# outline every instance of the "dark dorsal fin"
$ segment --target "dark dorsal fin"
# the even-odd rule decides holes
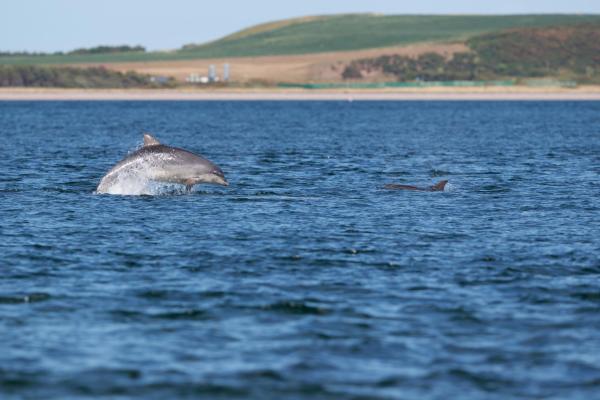
[[[442,180],[435,185],[431,187],[431,190],[434,191],[444,191],[444,189],[448,181],[449,180]]]
[[[147,133],[146,132],[143,136],[144,143],[144,147],[147,146],[159,145],[160,143],[158,140],[151,135]]]

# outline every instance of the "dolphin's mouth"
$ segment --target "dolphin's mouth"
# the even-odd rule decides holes
[[[219,169],[215,169],[217,170],[212,171],[212,175],[213,174],[215,178],[213,182],[223,186],[229,186],[229,184],[225,177],[223,172]]]
[[[226,179],[223,174],[216,174],[214,173],[209,175],[206,179],[198,179],[199,183],[203,182],[215,184],[223,186],[229,186],[229,182]]]

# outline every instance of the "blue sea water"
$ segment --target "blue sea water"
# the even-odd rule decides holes
[[[80,399],[98,396],[113,399],[450,399],[600,399],[600,102],[0,102],[0,399]],[[140,145],[142,131],[152,132],[162,142],[202,154],[223,168],[231,186],[196,186],[192,193],[169,190],[154,196],[112,196],[93,193],[100,179],[113,164]],[[441,178],[451,181],[445,193],[383,190],[384,183],[431,185]]]

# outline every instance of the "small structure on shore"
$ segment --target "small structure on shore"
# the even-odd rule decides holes
[[[228,63],[223,64],[223,74],[221,79],[217,73],[217,70],[214,64],[209,65],[208,71],[208,75],[206,76],[195,73],[191,73],[185,78],[186,82],[194,84],[202,84],[217,83],[221,81],[228,82],[230,78],[230,67]]]
[[[230,67],[229,63],[225,63],[223,67],[223,80],[224,82],[228,82],[230,78]]]
[[[209,82],[216,82],[218,81],[218,77],[216,73],[216,70],[215,65],[211,64],[209,67],[208,76]]]
[[[209,78],[206,76],[202,76],[193,72],[186,77],[186,82],[191,83],[196,83],[205,84],[209,83]]]

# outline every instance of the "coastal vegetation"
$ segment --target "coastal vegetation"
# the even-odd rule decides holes
[[[73,67],[22,66],[12,66],[0,65],[0,87],[51,87],[74,88],[146,88],[170,86],[174,86],[174,80],[170,79],[160,84],[154,82],[151,76],[131,71],[123,73],[102,67],[79,68]]]
[[[448,57],[435,53],[427,53],[412,57],[397,55],[384,55],[374,58],[359,59],[349,63],[342,72],[342,77],[347,80],[360,80],[378,73],[393,77],[398,81],[412,81],[485,80],[511,78],[531,78],[552,77],[575,80],[586,83],[600,83],[600,24],[585,24],[576,26],[515,29],[503,32],[480,35],[470,38],[467,43],[471,51],[456,53]]]
[[[499,76],[543,76],[560,74],[591,78],[596,77],[600,71],[600,24],[585,25],[531,29],[517,29],[474,37],[467,41],[468,46],[477,54],[480,63],[485,69],[487,73]]]

